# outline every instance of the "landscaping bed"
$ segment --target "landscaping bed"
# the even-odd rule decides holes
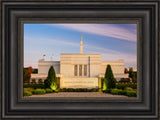
[[[124,90],[115,88],[113,89],[108,89],[103,92],[108,93],[115,95],[124,95],[130,97],[137,97],[137,90],[135,90],[129,87],[126,87]]]
[[[50,88],[45,89],[41,89],[39,88],[35,89],[31,88],[24,88],[24,90],[23,95],[26,96],[30,96],[34,94],[35,95],[42,95],[48,93],[53,93],[53,90],[49,89]]]

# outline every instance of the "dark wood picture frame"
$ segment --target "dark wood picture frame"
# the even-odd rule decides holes
[[[159,90],[158,85],[159,87],[159,37],[159,0],[149,1],[133,1],[129,0],[115,1],[81,1],[83,0],[75,1],[58,1],[54,0],[44,1],[41,0],[37,1],[23,1],[21,0],[17,1],[1,0],[1,23],[2,27],[1,52],[1,119],[5,119],[9,118],[16,119],[41,119],[39,118],[48,119],[50,118],[55,119],[116,119],[154,119],[158,119],[159,95],[158,97]],[[138,55],[137,59],[138,63],[138,99],[130,99],[126,100],[118,99],[89,99],[85,100],[80,98],[56,99],[23,99],[22,95],[23,85],[23,29],[21,29],[25,21],[37,22],[35,21],[44,22],[74,22],[78,23],[101,22],[105,23],[107,21],[137,21],[139,29],[139,38],[137,46]]]

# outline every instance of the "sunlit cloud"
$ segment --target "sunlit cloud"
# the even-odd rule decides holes
[[[57,26],[69,29],[75,30],[77,31],[89,33],[103,36],[111,37],[124,40],[135,42],[137,41],[137,34],[136,32],[137,30],[132,24],[130,29],[128,29],[124,28],[116,26],[115,26],[112,24],[54,24],[56,25],[50,25],[53,26],[57,25],[55,26]]]

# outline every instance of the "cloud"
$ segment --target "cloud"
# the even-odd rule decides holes
[[[111,37],[119,39],[121,39],[129,41],[136,42],[137,40],[136,28],[132,25],[131,24],[130,29],[119,27],[112,24],[56,24],[56,27],[57,26],[65,28],[74,30],[82,32],[84,32],[92,34],[100,35],[104,36]],[[55,25],[51,25],[51,26],[55,26]]]
[[[77,43],[66,41],[60,39],[56,39],[52,38],[54,39],[50,38],[47,38],[43,39],[45,38],[33,37],[25,37],[24,40],[26,41],[30,41],[38,39],[38,43],[35,44],[48,44],[49,45],[54,44],[52,45],[58,44],[62,44],[72,46],[79,46],[79,43]]]

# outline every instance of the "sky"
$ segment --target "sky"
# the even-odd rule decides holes
[[[38,66],[38,60],[43,58],[44,53],[46,56],[46,60],[50,61],[51,60],[60,61],[60,54],[63,53],[79,53],[80,51],[80,47],[81,35],[83,35],[83,52],[86,53],[101,53],[102,62],[103,61],[116,61],[120,59],[124,59],[125,68],[133,67],[135,70],[137,67],[137,24],[120,24],[116,23],[112,24],[100,24],[102,23],[94,24],[90,23],[86,24],[78,23],[72,24],[68,23],[64,24],[56,23],[51,24],[45,23],[25,23],[24,26],[24,67],[32,66],[33,68],[37,68]]]

